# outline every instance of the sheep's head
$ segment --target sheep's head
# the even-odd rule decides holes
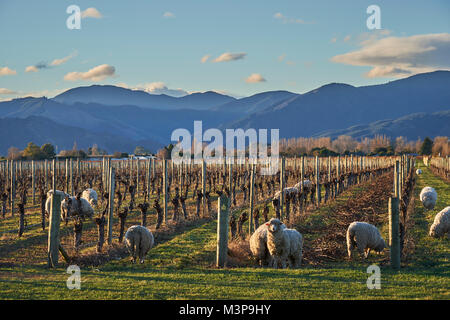
[[[69,196],[65,196],[64,200],[61,203],[61,213],[64,218],[64,220],[67,220],[68,216],[69,218],[70,209],[72,205],[72,200]]]
[[[425,195],[423,198],[422,202],[424,207],[429,210],[432,210],[434,207],[436,202],[434,197],[431,195]]]
[[[273,218],[268,222],[265,224],[268,226],[268,230],[272,233],[275,233],[281,230],[282,223],[279,219]]]
[[[429,236],[434,238],[438,238],[442,236],[442,231],[440,225],[436,224],[433,223],[431,227],[430,226]]]
[[[386,247],[387,249],[387,246],[383,238],[381,238],[378,244],[374,249],[376,252],[382,252]]]

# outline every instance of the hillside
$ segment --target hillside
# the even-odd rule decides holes
[[[313,137],[328,137],[335,138],[341,135],[346,135],[358,138],[372,137],[375,135],[384,135],[394,137],[402,136],[410,140],[416,140],[419,138],[423,139],[427,136],[433,138],[437,136],[450,136],[450,110],[448,110],[429,114],[425,113],[417,113],[396,119],[392,120],[382,120],[376,121],[367,125],[359,125],[340,130],[329,130],[313,135]]]
[[[155,152],[163,145],[150,139],[135,141],[121,136],[105,133],[94,133],[90,131],[76,127],[59,124],[49,119],[42,117],[31,116],[24,119],[9,118],[7,119],[0,119],[0,136],[9,138],[0,139],[0,154],[7,154],[8,149],[12,146],[22,149],[26,147],[29,141],[39,145],[50,143],[60,150],[67,149],[72,149],[75,142],[80,149],[86,149],[95,144],[112,153],[113,151],[133,152],[136,145],[140,145]]]

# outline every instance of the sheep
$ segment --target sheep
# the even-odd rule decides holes
[[[144,259],[149,250],[153,247],[154,241],[154,237],[151,231],[146,228],[146,227],[138,225],[134,225],[129,228],[125,234],[125,243],[128,250],[132,256],[132,261],[135,265],[137,256],[138,256],[141,264],[144,263]]]
[[[295,187],[288,187],[283,189],[283,194],[284,196],[293,194],[297,194],[299,191],[300,190]],[[277,191],[274,196],[273,199],[279,199],[281,192],[279,191]]]
[[[85,190],[84,190],[81,196],[81,197],[85,199],[89,202],[92,207],[96,207],[98,202],[98,197],[97,193],[94,189],[89,188]]]
[[[426,209],[431,210],[433,209],[436,203],[437,199],[437,194],[434,188],[430,187],[425,187],[421,190],[420,195],[420,199],[423,205]]]
[[[352,222],[348,227],[346,236],[348,257],[351,258],[352,256],[352,251],[356,244],[356,246],[361,256],[363,256],[367,259],[371,249],[372,249],[379,253],[383,251],[383,249],[387,247],[385,242],[377,228],[375,226],[365,222]]]
[[[53,189],[52,189],[47,192],[47,198],[45,204],[45,213],[48,217],[50,213],[51,203],[51,197],[54,193]],[[61,200],[61,202],[64,198],[69,196],[70,195],[60,190],[56,190],[55,194],[57,194],[61,196],[62,197]]]
[[[270,254],[270,260],[269,265],[276,269],[280,263],[283,269],[286,268],[286,262],[289,261],[290,267],[295,268],[300,267],[301,263],[303,247],[303,237],[297,230],[285,228],[281,221],[273,217],[270,221],[265,224],[267,227],[267,247]]]
[[[256,229],[250,238],[249,245],[250,243],[250,249],[253,255],[257,260],[259,265],[263,267],[268,266],[271,260],[269,252],[267,246],[267,238],[268,224],[264,223]],[[286,227],[283,223],[281,226],[282,229],[286,229]]]
[[[286,263],[290,252],[290,241],[288,233],[284,233],[281,227],[282,223],[279,219],[273,218],[265,224],[268,226],[267,239],[267,245],[270,256],[271,261],[268,265],[276,269],[280,263],[283,269],[287,268],[286,267]]]
[[[422,174],[422,170],[421,169],[417,169],[416,172],[417,176],[418,175]]]
[[[450,206],[448,206],[442,210],[435,216],[434,221],[430,228],[429,235],[432,237],[436,238],[443,237],[447,232],[447,236],[450,240]]]
[[[309,190],[311,189],[313,185],[311,181],[306,179],[306,180],[303,181],[303,187],[305,190]],[[294,187],[298,189],[300,192],[301,190],[301,182],[298,182]]]
[[[78,197],[70,196],[72,197],[66,196],[61,203],[61,219],[67,222],[71,217],[91,218],[94,214],[94,210],[86,199],[82,198],[80,194],[76,196]]]

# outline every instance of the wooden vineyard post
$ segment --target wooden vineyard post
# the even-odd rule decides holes
[[[216,261],[216,267],[224,267],[226,262],[228,246],[228,227],[229,205],[230,201],[223,193],[218,199],[218,209],[217,232],[217,238]]]
[[[35,177],[35,162],[36,161],[32,160],[31,165],[31,173],[32,181],[31,185],[32,191],[32,204],[35,205],[35,184],[36,186]]]
[[[253,234],[254,228],[254,219],[253,215],[254,205],[254,184],[255,176],[254,178],[255,172],[255,165],[253,164],[251,164],[250,183],[250,201],[249,220],[249,233],[250,235]]]
[[[321,200],[321,196],[320,191],[321,193],[320,182],[320,160],[318,156],[317,155],[315,161],[315,165],[316,173],[315,171],[316,181],[316,202],[318,208]]]
[[[60,211],[61,195],[53,193],[51,196],[51,202],[49,222],[48,245],[48,267],[56,267],[58,263],[58,254],[60,245],[59,240],[59,234],[61,215]]]
[[[65,160],[65,192],[68,193],[69,193],[69,160],[67,157]]]
[[[11,211],[11,216],[13,216],[15,211],[14,207],[15,205],[15,188],[16,172],[15,167],[16,165],[14,160],[11,160],[11,174],[10,183],[11,181],[10,188],[10,193],[11,197],[10,201]]]
[[[74,195],[74,185],[73,168],[73,158],[70,158],[70,169],[69,167],[70,171],[70,194],[73,195]],[[57,172],[54,172],[54,176],[55,174]]]
[[[337,190],[336,195],[338,195],[339,194],[341,190],[340,189],[340,181],[339,183],[340,177],[340,155],[338,155],[337,160],[336,172],[337,184]]]
[[[202,213],[203,217],[205,217],[206,207],[206,164],[204,159],[202,159]]]
[[[108,213],[108,223],[107,228],[108,232],[107,237],[107,241],[108,245],[112,245],[112,235],[113,219],[114,205],[115,183],[115,170],[112,166],[109,170],[110,170],[109,175],[109,189],[108,208],[109,212]]]
[[[52,188],[54,191],[55,193],[56,187],[56,159],[53,159],[52,164]]]
[[[168,200],[167,189],[168,184],[167,182],[168,176],[167,161],[165,158],[163,161],[163,220],[164,224],[167,224],[167,204]]]
[[[400,161],[396,160],[394,168],[394,197],[397,198],[399,197],[399,162]]]
[[[48,188],[48,172],[47,167],[48,167],[47,163],[48,165],[48,161],[46,158],[44,161],[44,179],[45,189],[47,192]]]
[[[136,194],[138,197],[139,193],[139,184],[140,180],[139,182],[140,168],[140,160],[138,157],[136,167],[137,168],[136,183]]]
[[[230,206],[230,208],[233,201],[233,165],[231,158],[229,164],[228,177],[228,184],[230,196],[229,198]]]
[[[389,201],[389,208],[388,206],[389,214],[389,236],[391,267],[397,270],[400,268],[400,247],[399,224],[399,201],[397,197],[391,198],[390,196]]]
[[[284,178],[285,172],[285,159],[283,156],[281,159],[280,178],[280,217],[283,218],[284,200],[284,196],[285,180],[285,176]]]

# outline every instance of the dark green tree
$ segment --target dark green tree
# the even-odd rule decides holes
[[[433,142],[429,137],[426,137],[423,142],[420,148],[419,154],[422,155],[431,155],[432,152]]]
[[[53,145],[49,143],[47,143],[41,146],[41,151],[43,155],[43,157],[48,159],[51,158],[55,157],[56,154],[55,149]]]

